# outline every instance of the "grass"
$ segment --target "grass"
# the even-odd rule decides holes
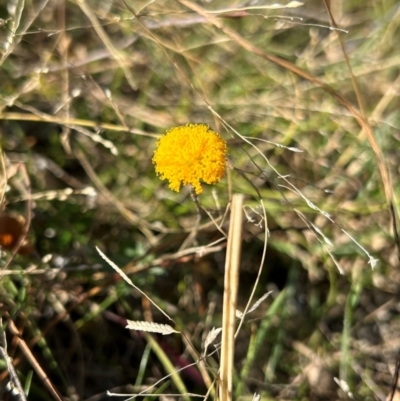
[[[20,244],[2,251],[0,292],[1,312],[1,399],[13,398],[5,386],[10,380],[28,393],[26,399],[108,400],[108,393],[128,394],[151,391],[144,399],[168,399],[167,394],[182,394],[180,399],[219,398],[220,338],[212,328],[221,328],[225,263],[232,194],[244,194],[244,216],[237,309],[243,312],[270,290],[272,294],[244,316],[234,348],[233,399],[292,400],[344,400],[351,392],[356,400],[383,400],[398,396],[393,387],[398,345],[399,248],[392,217],[399,214],[399,56],[397,41],[400,18],[396,0],[332,2],[330,11],[323,2],[285,3],[293,7],[268,8],[266,3],[164,1],[138,2],[42,1],[39,5],[17,0],[0,7],[0,146],[0,239],[11,233]],[[188,123],[207,123],[227,141],[229,153],[227,174],[216,186],[205,185],[196,205],[187,187],[175,194],[156,176],[152,162],[156,139],[171,127]],[[96,246],[127,275],[137,289],[131,287],[96,251]],[[149,331],[126,330],[126,321],[149,322]],[[170,325],[177,332],[163,337],[151,324]],[[4,216],[15,217],[11,232]],[[15,373],[4,355],[12,357]]]

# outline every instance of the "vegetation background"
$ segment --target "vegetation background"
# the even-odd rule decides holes
[[[2,244],[0,293],[3,349],[7,337],[7,351],[30,400],[62,400],[108,400],[107,391],[126,394],[142,392],[157,382],[150,392],[161,394],[186,393],[180,399],[196,399],[195,394],[212,396],[218,382],[218,352],[209,344],[206,359],[198,361],[213,327],[221,327],[221,307],[229,200],[233,192],[246,194],[243,250],[238,309],[243,311],[262,267],[254,301],[263,300],[246,318],[236,341],[234,391],[236,400],[251,400],[256,392],[264,400],[400,399],[400,393],[392,388],[400,339],[399,300],[400,270],[389,200],[392,195],[394,213],[398,213],[399,180],[400,78],[400,3],[394,0],[303,2],[238,1],[234,0],[176,1],[10,0],[0,5],[0,62],[1,204]],[[197,236],[190,235],[198,214],[187,187],[175,194],[155,174],[151,160],[157,138],[170,127],[190,122],[208,124],[228,141],[230,166],[224,179],[216,186],[206,186],[198,201],[205,210]],[[131,288],[99,255],[96,246],[125,271],[132,281],[174,319],[173,327],[183,333],[166,336],[126,330],[126,319],[172,324],[135,289]],[[0,397],[4,400],[19,399],[8,390],[9,369],[1,358]],[[7,237],[21,241],[19,252],[6,247]],[[373,131],[360,126],[364,113]],[[166,394],[144,399],[170,399]],[[183,369],[175,376],[171,365]],[[391,183],[383,174],[390,171]]]

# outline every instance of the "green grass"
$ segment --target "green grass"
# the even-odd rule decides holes
[[[245,9],[245,3],[221,1],[189,3],[185,1],[125,2],[72,1],[37,4],[15,0],[16,8],[0,6],[0,17],[7,21],[0,29],[0,213],[16,213],[31,222],[28,237],[36,251],[29,256],[6,252],[1,255],[0,310],[9,353],[22,386],[30,387],[29,400],[55,399],[37,372],[39,365],[64,399],[99,400],[108,398],[106,392],[132,394],[158,383],[146,400],[186,390],[185,399],[198,399],[190,394],[217,394],[219,353],[210,345],[206,359],[199,361],[208,332],[221,324],[225,248],[229,217],[228,205],[233,192],[246,194],[238,310],[244,311],[260,267],[264,244],[267,239],[267,251],[254,301],[270,290],[274,293],[246,318],[236,340],[234,399],[248,400],[256,393],[264,400],[338,399],[342,393],[333,378],[345,380],[356,399],[384,399],[390,393],[398,349],[393,346],[398,330],[396,295],[399,291],[398,256],[388,200],[398,215],[400,115],[398,104],[400,51],[397,45],[400,19],[397,1],[332,1],[332,12],[340,31],[330,30],[329,15],[322,2],[307,2],[298,8],[266,9],[260,1]],[[229,166],[226,176],[215,186],[205,185],[198,202],[207,212],[189,249],[180,249],[195,225],[197,214],[188,187],[175,194],[156,175],[151,161],[157,137],[173,126],[188,123],[207,123],[229,143]],[[185,335],[160,336],[125,330],[125,319],[172,324],[138,292],[127,285],[98,255],[96,246],[129,275],[133,282],[176,322],[172,326]],[[34,358],[30,360],[9,325],[13,321]],[[2,364],[0,397],[6,399],[7,367]],[[359,125],[364,112],[372,129],[372,137]],[[175,377],[172,366],[179,368],[194,363]],[[325,381],[314,372],[323,370]]]

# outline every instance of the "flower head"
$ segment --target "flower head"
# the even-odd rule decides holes
[[[169,187],[178,193],[182,185],[191,185],[195,190],[196,194],[202,193],[202,187],[200,180],[209,184],[216,184],[224,175],[226,164],[227,146],[225,140],[217,133],[211,130],[207,124],[187,124],[186,125],[174,127],[166,132],[157,142],[157,146],[152,161],[155,166],[155,170],[162,180],[166,179],[169,180]]]

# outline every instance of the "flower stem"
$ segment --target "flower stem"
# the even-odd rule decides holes
[[[200,205],[195,189],[191,184],[190,186],[190,195],[196,207],[197,216],[195,224],[192,230],[188,236],[182,244],[179,250],[181,250],[185,249],[191,244],[192,244],[197,235],[199,228],[201,220],[201,213],[206,211],[200,206]]]

